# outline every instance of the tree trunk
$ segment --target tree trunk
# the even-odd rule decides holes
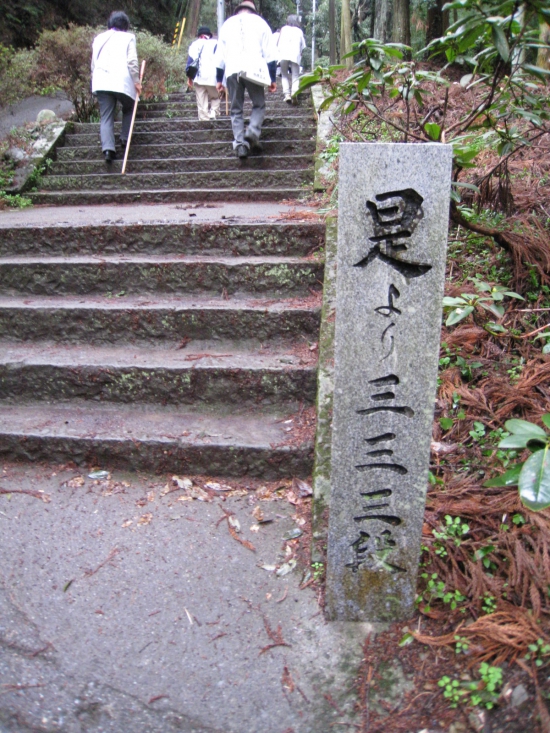
[[[186,37],[191,39],[196,37],[199,24],[200,9],[201,5],[201,0],[189,0],[187,7],[187,12],[186,23],[184,33]]]
[[[341,20],[341,59],[345,64],[347,68],[351,68],[353,65],[353,59],[351,56],[343,61],[343,56],[352,51],[351,19],[350,4],[349,0],[342,0],[342,6],[341,11],[342,15]]]
[[[550,48],[541,48],[538,50],[537,61],[537,66],[538,66],[544,69],[550,69]],[[543,21],[540,25],[539,39],[542,44],[550,44],[550,25]]]
[[[335,8],[335,0],[329,0],[329,56],[330,64],[332,65],[336,64],[336,41]]]
[[[374,0],[374,38],[383,43],[389,42],[390,38],[392,9],[391,0]]]
[[[410,46],[411,42],[410,21],[410,4],[409,0],[394,0],[393,9],[392,42],[399,43]]]
[[[449,15],[448,11],[443,11],[444,0],[434,0],[428,9],[427,19],[426,45],[432,41],[443,36],[447,29],[449,24]]]

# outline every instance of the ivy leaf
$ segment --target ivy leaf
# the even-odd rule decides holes
[[[542,415],[541,419],[545,426],[549,428],[550,430],[550,413],[545,413],[547,414]]]
[[[530,456],[525,463],[521,472],[518,486],[520,499],[525,506],[534,511],[539,511],[550,506],[550,458],[549,447],[547,444],[544,449],[537,451]]]

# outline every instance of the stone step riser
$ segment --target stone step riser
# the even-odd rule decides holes
[[[132,138],[132,145],[180,145],[186,143],[217,142],[224,141],[232,146],[233,136],[232,131],[228,128],[219,130],[183,130],[176,132],[136,132]],[[300,128],[266,127],[262,129],[261,141],[311,140],[315,137],[314,128]],[[66,147],[84,146],[88,147],[99,143],[99,134],[67,135],[65,143]]]
[[[189,223],[128,225],[114,224],[95,226],[22,227],[4,228],[0,240],[0,256],[47,256],[94,255],[99,256],[153,254],[164,255],[179,254],[183,255],[242,256],[280,256],[305,257],[320,249],[324,244],[324,223],[309,223],[258,225],[235,222],[230,225],[213,223],[206,227]]]
[[[7,295],[30,294],[37,296],[70,295],[91,295],[160,293],[178,295],[201,293],[230,296],[240,293],[271,295],[278,297],[291,297],[308,296],[309,289],[318,290],[321,286],[324,271],[320,262],[287,263],[282,261],[275,263],[261,263],[179,262],[143,262],[135,263],[126,261],[112,262],[99,261],[86,263],[3,263],[0,259],[0,293]]]
[[[138,160],[129,159],[126,168],[127,173],[158,173],[162,172],[181,173],[192,173],[210,171],[234,171],[242,168],[243,163],[227,150],[227,158],[193,158]],[[103,159],[96,162],[68,161],[54,163],[50,171],[52,175],[83,175],[113,173],[121,174],[123,161],[120,157],[107,166]],[[299,155],[280,157],[261,155],[250,155],[245,166],[249,169],[273,170],[304,169],[313,166],[313,156]]]
[[[315,368],[259,369],[213,367],[202,368],[200,360],[184,362],[186,352],[182,351],[182,367],[178,369],[102,366],[75,364],[62,366],[50,364],[27,365],[13,364],[0,366],[0,399],[12,404],[27,401],[65,401],[75,399],[124,404],[198,405],[239,409],[295,409],[299,403],[314,404],[316,389],[316,372]]]
[[[317,340],[320,314],[318,309],[300,309],[277,312],[254,310],[204,309],[155,308],[127,309],[121,304],[118,309],[97,307],[81,308],[76,305],[72,308],[6,306],[0,309],[0,338],[23,341],[38,340],[49,340],[62,343],[107,344],[143,343],[160,344],[167,341],[177,344],[185,339],[197,340],[218,339],[246,339],[253,335],[262,342],[275,338],[292,338],[304,336]]]
[[[42,190],[59,191],[84,190],[96,191],[100,189],[127,190],[186,188],[191,184],[195,188],[220,188],[237,189],[247,187],[298,187],[313,181],[313,171],[309,169],[283,171],[279,170],[267,171],[247,169],[244,161],[241,171],[224,171],[194,172],[191,182],[189,174],[135,174],[129,173],[122,175],[107,172],[101,175],[58,176],[49,174],[42,182]]]
[[[158,474],[169,473],[196,475],[231,476],[248,476],[271,480],[294,476],[305,478],[311,474],[313,463],[313,449],[311,444],[295,448],[273,446],[262,448],[219,445],[197,446],[181,445],[178,440],[147,441],[126,439],[111,440],[58,436],[38,436],[27,434],[13,434],[0,430],[0,454],[10,458],[61,464],[71,461],[79,465],[94,465],[107,466],[111,469],[142,470]]]
[[[184,101],[193,101],[195,97],[194,92],[185,90],[172,93],[163,98],[159,97],[141,100],[143,104],[168,103],[178,103]],[[278,83],[278,90],[273,93],[268,93],[265,95],[266,103],[273,102],[284,102],[284,96],[282,92],[281,84],[279,78]],[[300,93],[295,97],[300,105],[307,106],[311,106],[311,96],[309,92],[305,91]],[[248,98],[245,94],[245,102]]]
[[[231,123],[229,118],[220,118],[215,121],[200,121],[194,118],[156,118],[144,120],[136,120],[132,136],[149,132],[158,134],[162,132],[183,132],[214,131],[220,134],[231,130]],[[308,116],[296,116],[292,118],[266,117],[263,124],[262,128],[273,128],[282,130],[295,129],[304,129],[315,130],[316,124],[313,118]],[[82,135],[99,134],[100,128],[98,123],[79,123],[74,125],[73,131],[69,133],[70,137],[78,138]],[[115,135],[120,132],[121,123],[115,123]]]
[[[304,194],[304,188],[274,188],[253,189],[249,188],[236,190],[226,189],[188,189],[123,191],[119,190],[58,192],[52,191],[27,194],[35,205],[61,206],[114,205],[123,205],[132,203],[151,204],[159,203],[228,202],[260,201],[271,202],[280,201],[288,199],[299,200]]]
[[[234,153],[231,146],[226,142],[211,142],[162,145],[137,145],[132,142],[129,158],[130,162],[140,159],[149,159],[157,161],[162,161],[174,158],[199,158],[206,159],[218,157],[232,157]],[[263,149],[262,156],[314,155],[316,144],[315,140],[262,141]],[[92,146],[65,147],[57,149],[56,156],[58,161],[80,160],[92,160],[104,163],[100,146],[96,140]],[[123,157],[123,153],[118,148],[117,152]]]
[[[202,125],[223,121],[230,121],[230,115],[225,113],[225,105],[221,109],[219,115],[215,119],[199,120],[196,105],[182,103],[175,106],[167,106],[156,109],[146,109],[140,105],[136,114],[136,123],[144,120],[155,121],[181,119],[192,120]],[[284,104],[267,104],[265,113],[267,118],[284,118],[288,120],[295,118],[302,118],[310,120],[315,119],[315,114],[311,108],[304,108],[291,106]],[[249,119],[253,106],[245,104],[244,111],[244,117]],[[120,124],[121,115],[117,115],[116,124]],[[97,124],[99,123],[73,123],[76,125]]]

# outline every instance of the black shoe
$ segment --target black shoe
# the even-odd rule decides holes
[[[119,140],[120,148],[121,146],[122,151],[124,151],[126,150],[127,142],[126,140]]]
[[[116,155],[115,151],[109,150],[107,150],[103,153],[105,160],[106,163],[110,163],[114,160],[116,159]]]
[[[251,150],[260,152],[262,150],[262,146],[257,136],[247,130],[243,138],[249,143]]]
[[[243,160],[247,158],[249,153],[249,150],[247,146],[243,144],[236,146],[236,154],[238,158]]]

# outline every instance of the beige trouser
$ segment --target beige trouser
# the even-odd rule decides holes
[[[206,120],[210,119],[209,111],[213,111],[217,117],[219,113],[220,100],[215,86],[200,85],[194,84],[196,96],[199,120]]]

